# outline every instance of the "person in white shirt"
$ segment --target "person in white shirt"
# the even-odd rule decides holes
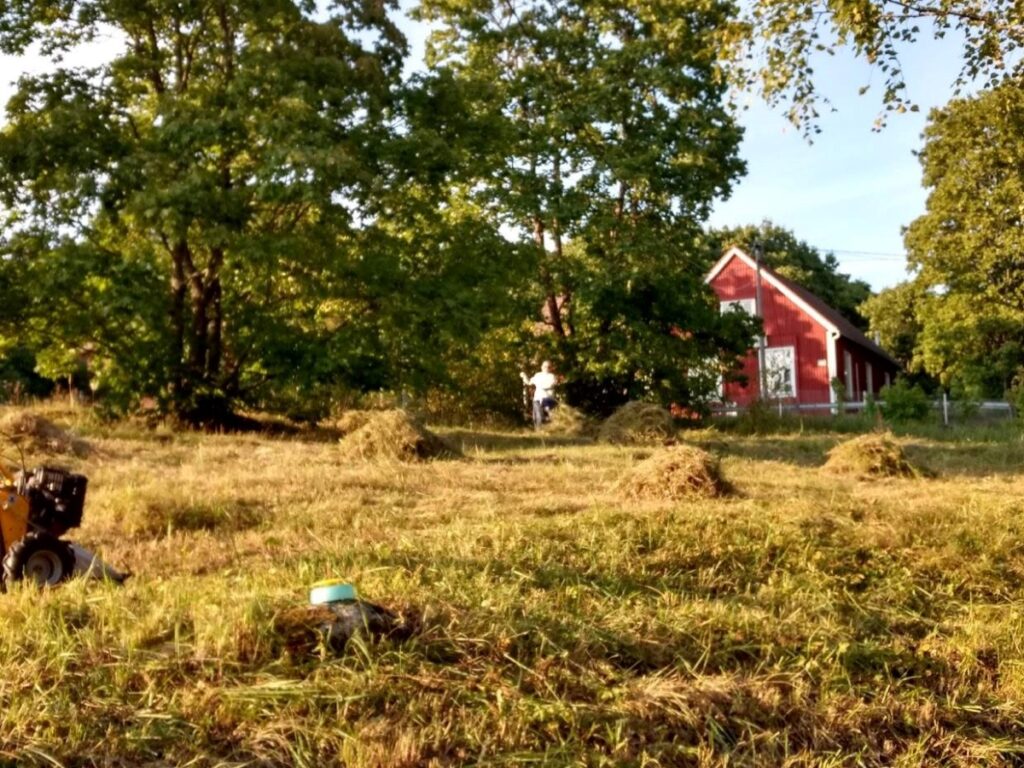
[[[544,361],[539,372],[530,377],[524,372],[520,374],[524,385],[533,387],[533,417],[535,428],[539,429],[546,420],[550,410],[557,406],[557,401],[553,395],[553,391],[558,382],[556,375],[551,372],[551,365],[550,361]]]

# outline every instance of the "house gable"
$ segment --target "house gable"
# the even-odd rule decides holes
[[[837,336],[841,333],[839,328],[811,305],[785,282],[777,277],[771,270],[763,266],[761,272],[762,280],[770,284],[827,331]],[[733,259],[737,259],[747,266],[753,274],[757,272],[757,265],[755,260],[739,247],[730,247],[714,266],[705,278],[705,283],[710,284],[721,274]]]

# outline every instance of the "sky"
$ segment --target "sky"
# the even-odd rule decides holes
[[[710,226],[736,226],[770,220],[793,231],[797,237],[825,252],[834,252],[842,271],[867,282],[877,291],[907,278],[901,229],[925,212],[926,192],[920,185],[921,171],[915,152],[920,149],[928,110],[945,104],[952,96],[960,55],[954,40],[934,42],[929,39],[908,48],[902,59],[910,99],[920,106],[920,111],[890,116],[884,130],[871,130],[881,112],[882,75],[846,52],[824,58],[814,66],[819,91],[829,98],[835,111],[821,110],[820,132],[811,143],[783,117],[781,109],[771,110],[755,95],[744,95],[740,102],[747,106],[739,118],[746,131],[740,152],[747,164],[747,174],[736,183],[729,199],[716,203]],[[21,74],[47,71],[48,62],[37,55],[0,56],[0,105],[5,105],[13,90],[13,83]],[[423,58],[424,28],[405,18],[400,23],[410,42],[409,71],[419,67]],[[114,41],[107,39],[73,52],[66,61],[71,65],[90,65],[103,61]],[[858,95],[859,88],[871,85],[865,95]]]

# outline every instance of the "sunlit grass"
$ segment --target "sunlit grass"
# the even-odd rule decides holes
[[[935,478],[868,482],[821,473],[826,451],[845,436],[821,432],[755,438],[702,430],[683,435],[718,457],[732,496],[681,502],[630,500],[620,488],[624,474],[660,448],[620,448],[533,433],[446,431],[466,458],[418,464],[343,462],[335,442],[150,432],[141,426],[106,426],[82,416],[78,427],[96,450],[68,463],[91,477],[85,521],[76,538],[134,576],[124,588],[80,581],[46,592],[17,587],[0,598],[0,760],[14,764],[399,766],[442,765],[1002,765],[1020,762],[1024,706],[1024,448],[1019,441],[902,437],[907,454],[937,472]],[[352,645],[343,657],[290,658],[273,631],[275,615],[305,602],[310,583],[328,577],[348,577],[370,601],[422,611],[424,632],[408,644]]]

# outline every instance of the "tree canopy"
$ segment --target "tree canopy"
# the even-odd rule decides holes
[[[406,43],[389,17],[390,5],[366,0],[341,0],[324,9],[288,0],[261,2],[110,3],[97,1],[62,4],[28,2],[6,6],[0,16],[0,48],[16,53],[35,43],[56,57],[52,73],[21,78],[0,134],[0,195],[4,233],[0,280],[14,300],[0,319],[0,337],[30,345],[44,374],[61,377],[87,362],[96,391],[123,405],[151,395],[194,424],[221,421],[235,402],[303,412],[332,386],[361,390],[415,386],[438,379],[437,370],[453,339],[464,345],[483,331],[504,305],[501,294],[477,290],[506,278],[503,240],[479,210],[459,201],[459,191],[443,182],[457,148],[445,144],[435,117],[446,94],[432,83],[399,80]],[[89,69],[63,65],[59,51],[102,33],[115,40],[108,63]]]
[[[719,318],[715,303],[702,283],[703,253],[698,237],[712,200],[725,194],[744,166],[737,156],[740,133],[725,105],[725,79],[716,42],[720,31],[731,24],[734,8],[727,2],[644,2],[625,5],[582,0],[523,0],[505,1],[425,0],[419,13],[434,26],[427,57],[433,68],[448,72],[470,98],[468,105],[476,122],[479,154],[469,174],[477,202],[492,211],[510,234],[524,244],[532,241],[530,277],[538,310],[542,307],[551,334],[540,340],[569,375],[572,399],[600,410],[645,393],[688,400],[714,388],[691,374],[709,359],[735,355],[750,335],[735,318]]]
[[[972,98],[955,101],[931,114],[921,158],[924,183],[929,190],[926,213],[909,226],[905,238],[914,280],[889,291],[864,306],[872,324],[906,354],[913,339],[912,365],[950,385],[981,395],[1001,396],[1024,364],[1024,185],[1020,171],[1024,164],[1024,93],[1017,86],[1007,85]]]
[[[882,73],[882,101],[886,110],[899,112],[918,109],[906,87],[901,59],[907,48],[928,35],[936,39],[951,38],[960,48],[961,69],[956,88],[972,84],[990,88],[1006,81],[1019,81],[1024,74],[1024,23],[1017,0],[986,0],[980,3],[967,0],[923,0],[919,3],[897,0],[754,0],[723,43],[733,52],[732,74],[736,83],[760,90],[771,105],[784,107],[791,121],[810,132],[815,131],[821,99],[814,70],[816,57],[834,54],[839,48],[848,48]]]

